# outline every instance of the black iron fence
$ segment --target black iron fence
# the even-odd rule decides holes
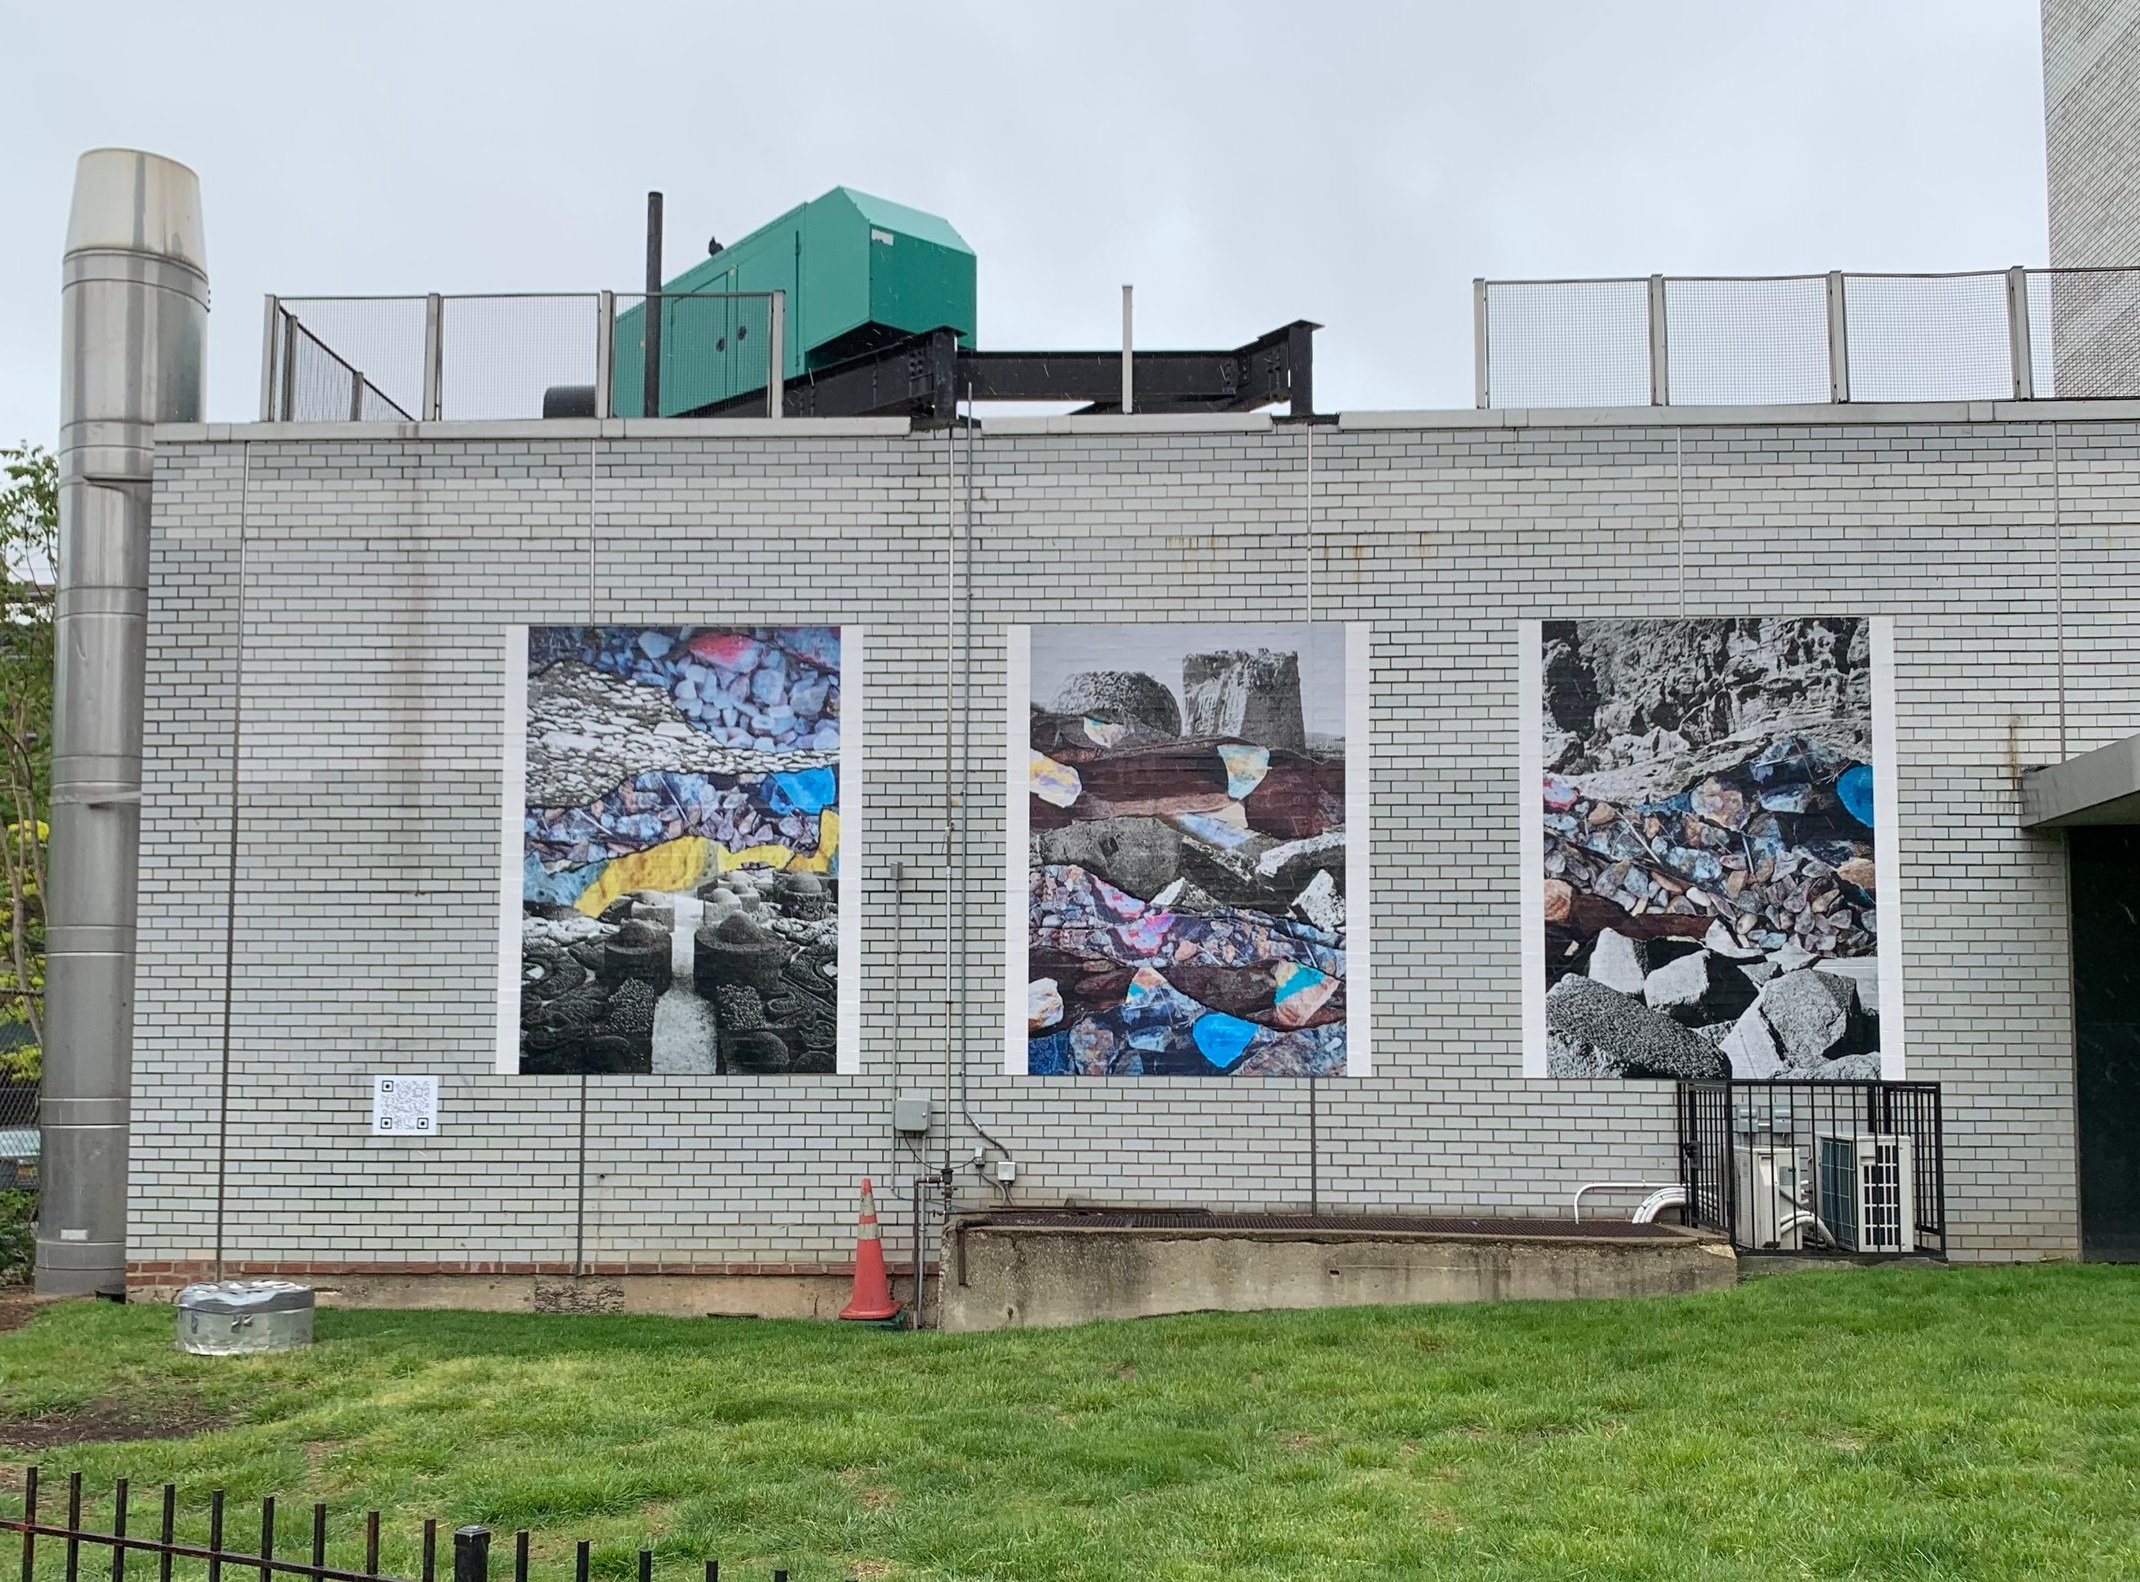
[[[313,1503],[303,1537],[278,1528],[278,1505],[273,1495],[260,1501],[256,1545],[248,1550],[228,1531],[229,1503],[222,1489],[210,1491],[205,1541],[182,1541],[176,1485],[163,1483],[150,1511],[131,1509],[129,1480],[116,1480],[111,1498],[108,1530],[92,1527],[80,1472],[68,1474],[64,1512],[43,1511],[40,1468],[25,1470],[22,1516],[0,1518],[0,1531],[21,1535],[20,1582],[49,1577],[81,1582],[88,1561],[107,1551],[109,1582],[127,1582],[130,1556],[143,1562],[132,1569],[137,1582],[145,1582],[152,1567],[156,1582],[205,1577],[206,1582],[224,1582],[226,1569],[268,1582],[279,1576],[305,1578],[315,1582],[439,1582],[440,1524],[433,1518],[422,1522],[419,1577],[394,1579],[381,1571],[382,1512],[365,1512],[361,1564],[335,1563],[331,1553],[328,1506]],[[473,1524],[450,1532],[452,1582],[491,1582],[493,1532]],[[597,1565],[591,1540],[574,1544],[573,1582],[615,1573],[613,1564]],[[512,1535],[511,1582],[530,1582],[532,1534],[523,1528]],[[655,1582],[655,1550],[640,1547],[636,1556],[636,1582]],[[694,1581],[720,1582],[721,1562],[709,1558],[688,1567]],[[789,1582],[790,1571],[771,1568],[772,1582]]]
[[[1947,1244],[1941,1089],[1935,1082],[1720,1081],[1680,1082],[1677,1097],[1682,1180],[1690,1223],[1727,1235],[1741,1253],[1946,1254]]]

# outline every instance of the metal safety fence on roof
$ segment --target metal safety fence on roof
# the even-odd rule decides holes
[[[638,294],[592,292],[473,295],[268,297],[261,374],[260,420],[321,422],[525,419],[550,416],[635,417],[651,411],[666,416],[713,410],[740,415],[782,414],[786,296],[783,292]],[[649,378],[648,339],[656,349]]]
[[[1516,408],[2140,398],[2140,268],[2016,269],[1946,274],[1828,274],[1758,277],[1647,277],[1473,282],[1477,407]]]

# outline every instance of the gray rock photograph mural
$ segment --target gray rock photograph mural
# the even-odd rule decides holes
[[[1523,818],[1527,888],[1526,1070],[1551,1077],[1871,1079],[1900,1073],[1900,1009],[1894,950],[1896,884],[1886,730],[1887,626],[1874,617],[1540,621],[1528,624]]]
[[[507,786],[500,987],[500,1069],[521,1074],[818,1075],[853,1069],[852,916],[840,893],[856,879],[860,634],[854,628],[618,625],[515,628],[508,640]]]
[[[1009,660],[1007,1070],[1033,1076],[1317,1076],[1366,1072],[1366,628],[1335,622],[1226,625],[1054,625],[1011,629]]]

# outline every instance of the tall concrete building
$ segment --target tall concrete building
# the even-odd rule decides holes
[[[2134,0],[2042,0],[2043,65],[2051,256],[2054,268],[2140,264],[2140,203],[2135,202],[2134,173],[2140,162],[2140,8]]]
[[[2140,5],[2132,0],[2042,0],[2043,63],[2051,260],[2054,269],[2074,271],[2050,281],[2049,305],[2058,391],[2086,398],[2123,393],[2140,373],[2140,291],[2129,276],[2099,272],[2099,267],[2140,265],[2140,192],[2136,192],[2135,171],[2140,168]]]

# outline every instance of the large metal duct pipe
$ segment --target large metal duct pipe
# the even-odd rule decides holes
[[[102,149],[85,153],[78,164],[64,258],[55,686],[46,936],[47,962],[41,1185],[35,1276],[39,1292],[76,1293],[121,1288],[125,1277],[128,1135],[153,425],[201,420],[208,296],[198,178],[182,164],[136,150]]]

